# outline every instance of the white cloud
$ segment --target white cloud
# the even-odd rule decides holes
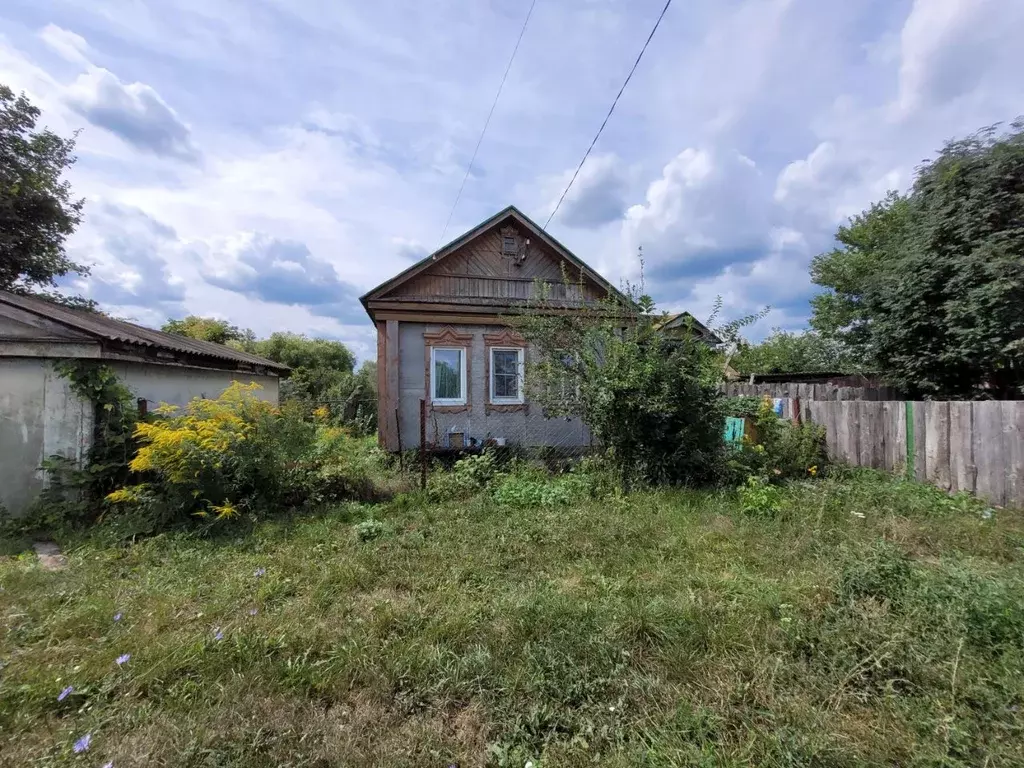
[[[158,155],[193,162],[199,160],[199,152],[193,141],[190,129],[151,86],[138,82],[126,84],[107,69],[91,67],[66,89],[66,97],[70,107],[93,124],[111,132],[136,148]]]
[[[657,270],[687,274],[696,261],[710,254],[734,253],[756,247],[764,241],[768,221],[764,194],[766,181],[754,161],[735,151],[687,148],[665,165],[660,176],[648,185],[644,203],[629,207],[622,225],[625,253],[632,254],[642,246],[646,261]]]
[[[82,65],[89,65],[89,47],[87,41],[80,35],[52,24],[48,24],[40,33],[41,38],[51,49],[70,62]]]
[[[224,244],[259,234],[269,243],[299,243],[305,251],[256,266],[296,277],[311,264],[329,266],[337,280],[361,293],[438,247],[442,229],[525,10],[514,4],[455,4],[418,0],[326,6],[307,0],[240,5],[222,0],[175,0],[146,4],[99,0],[85,5],[62,0],[47,8],[48,25],[33,40],[41,16],[12,10],[0,24],[0,80],[27,91],[50,127],[64,134],[79,128],[79,162],[70,175],[75,192],[88,198],[82,233],[72,242],[103,261],[103,230],[116,225],[96,212],[96,198],[135,208],[174,229],[176,239],[153,250],[184,288],[183,306],[193,313],[218,312],[261,333],[287,328],[368,343],[369,325],[322,315],[311,294],[303,305],[265,302],[249,281],[223,274],[233,262]],[[917,164],[947,139],[1016,115],[1024,98],[1015,60],[1024,31],[1024,4],[1007,0],[817,3],[806,0],[695,1],[672,7],[552,228],[552,234],[615,280],[635,275],[634,250],[643,244],[654,294],[662,305],[699,310],[721,293],[737,313],[772,302],[788,323],[806,313],[806,262],[828,246],[836,224],[894,187],[906,188]],[[603,117],[657,11],[626,0],[569,0],[537,6],[447,237],[514,202],[543,223]],[[127,289],[147,282],[128,268],[110,275]],[[204,274],[238,289],[229,291],[205,281]]]

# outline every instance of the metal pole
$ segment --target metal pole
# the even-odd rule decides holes
[[[427,482],[427,462],[426,439],[426,406],[425,399],[420,398],[420,448],[421,470],[421,490],[425,490]]]
[[[400,425],[399,408],[395,407],[396,429],[398,445],[398,452],[400,469],[404,471],[404,461],[402,448],[401,429]]]

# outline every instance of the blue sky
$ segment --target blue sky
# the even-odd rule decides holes
[[[0,81],[27,93],[57,132],[80,131],[72,184],[87,201],[83,224],[68,245],[75,258],[95,264],[92,276],[73,286],[121,316],[151,325],[188,313],[219,316],[263,334],[283,329],[343,339],[363,358],[374,355],[373,333],[356,297],[440,245],[442,229],[529,4],[528,0],[390,0],[374,3],[297,0],[6,0],[0,10]],[[549,230],[612,281],[638,278],[637,247],[643,246],[648,290],[663,309],[686,309],[703,318],[720,294],[727,319],[771,305],[773,312],[751,332],[758,337],[774,326],[802,328],[813,292],[806,269],[813,254],[828,249],[837,225],[891,189],[906,189],[916,165],[948,139],[1024,113],[1024,85],[1016,58],[1024,31],[1024,3],[1005,0],[685,0],[673,4],[603,136]],[[539,0],[446,240],[512,202],[543,223],[586,148],[663,4],[662,0]]]

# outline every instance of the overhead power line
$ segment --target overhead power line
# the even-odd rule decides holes
[[[671,4],[672,0],[667,0],[650,33],[608,111],[597,132],[576,169],[569,183],[563,192],[554,209],[544,224],[545,230],[557,213],[561,205],[606,126],[619,100],[630,81],[660,24]]]
[[[464,177],[442,232],[440,245],[444,243],[444,238],[469,177],[478,152],[501,94],[510,70],[517,53],[536,4],[536,0],[532,0],[531,4],[501,80],[479,137],[473,152]]]

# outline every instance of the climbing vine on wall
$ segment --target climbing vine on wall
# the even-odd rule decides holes
[[[58,374],[67,379],[73,392],[94,406],[94,422],[92,442],[83,466],[79,467],[71,460],[57,456],[46,459],[43,464],[50,477],[50,487],[42,497],[44,515],[50,524],[90,522],[99,517],[103,508],[101,502],[106,495],[126,482],[129,473],[128,464],[136,450],[134,433],[139,414],[130,390],[121,382],[110,366],[93,361],[76,359],[59,361],[53,365]]]

